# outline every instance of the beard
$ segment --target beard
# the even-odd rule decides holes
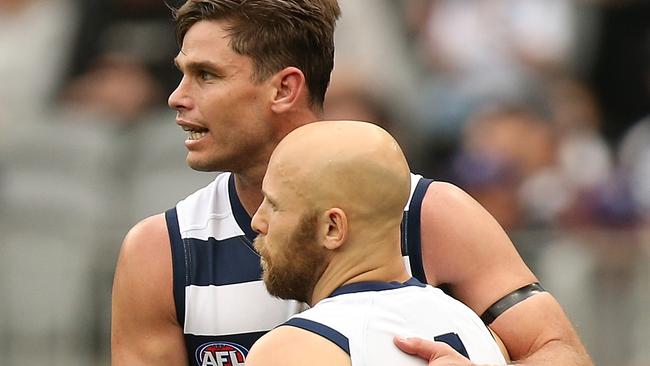
[[[263,280],[270,295],[289,300],[295,300],[305,303],[310,301],[315,286],[323,272],[326,265],[327,251],[316,244],[317,213],[304,215],[298,225],[288,236],[286,243],[271,243],[281,249],[271,259],[265,248],[268,243],[267,239],[259,236],[255,240],[255,248],[260,253],[263,272]]]

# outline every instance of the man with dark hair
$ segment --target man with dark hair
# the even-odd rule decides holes
[[[174,61],[184,76],[168,101],[177,112],[176,122],[186,133],[187,163],[196,170],[229,172],[218,175],[214,182],[178,203],[174,208],[139,222],[126,236],[118,259],[113,288],[112,321],[112,357],[114,365],[241,365],[252,344],[265,333],[300,310],[301,304],[269,297],[262,282],[259,258],[252,245],[255,235],[250,226],[250,218],[263,200],[261,185],[270,155],[281,139],[296,128],[322,118],[322,103],[333,64],[333,31],[340,11],[336,0],[188,0],[176,13],[181,50]],[[412,276],[434,285],[445,285],[452,295],[473,309],[504,341],[513,360],[524,360],[530,364],[590,365],[587,354],[558,303],[550,294],[542,291],[503,230],[481,206],[455,186],[411,175],[411,190],[402,225],[402,250]]]

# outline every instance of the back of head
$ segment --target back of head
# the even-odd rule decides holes
[[[278,146],[272,157],[272,163],[278,163],[291,170],[297,195],[303,197],[308,205],[313,205],[315,210],[323,211],[333,207],[341,208],[347,214],[351,227],[351,236],[366,228],[374,232],[398,229],[402,218],[403,210],[410,194],[410,174],[408,164],[397,142],[383,129],[370,123],[350,121],[323,121],[309,124],[299,128],[290,133]]]
[[[329,82],[334,60],[334,43],[333,39],[335,24],[340,14],[340,9],[336,0],[189,0],[175,12],[177,41],[181,44],[186,33],[196,23],[203,20],[223,20],[229,22],[230,43],[234,52],[250,57],[253,61],[256,81],[262,81],[286,67],[291,66],[299,68],[304,74],[309,91],[311,104],[322,109],[325,93]]]

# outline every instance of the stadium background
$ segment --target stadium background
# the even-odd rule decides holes
[[[481,202],[509,232],[522,255],[564,307],[598,365],[650,366],[650,95],[650,3],[644,1],[490,0],[341,0],[344,14],[337,32],[336,66],[326,106],[328,118],[354,118],[376,121],[394,133],[405,148],[414,171],[459,184]],[[164,104],[179,76],[170,63],[177,50],[168,11],[159,0],[0,0],[0,303],[0,365],[109,365],[110,292],[115,259],[125,232],[140,219],[165,209],[214,178],[212,174],[194,172],[184,165],[183,133],[174,123],[174,114]]]

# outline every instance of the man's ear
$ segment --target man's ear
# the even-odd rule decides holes
[[[277,73],[272,78],[272,85],[274,89],[274,94],[271,107],[272,111],[276,113],[282,113],[289,110],[299,101],[300,97],[306,88],[305,81],[305,77],[301,70],[295,67],[287,67]]]
[[[324,216],[326,231],[323,240],[323,244],[327,249],[334,250],[342,246],[348,240],[348,220],[344,211],[339,208],[332,208],[324,212]]]

